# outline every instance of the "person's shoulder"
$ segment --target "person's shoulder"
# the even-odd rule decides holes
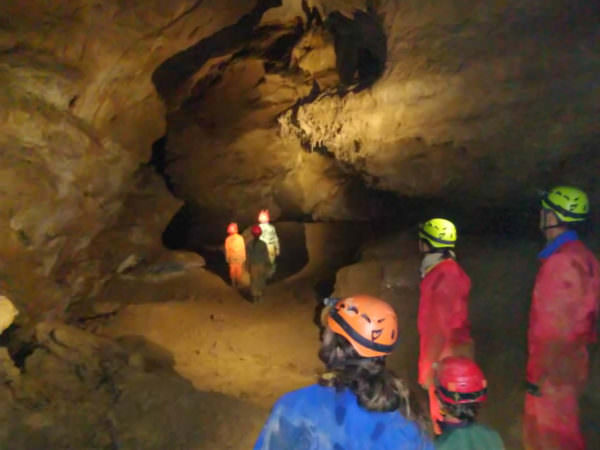
[[[451,271],[455,272],[459,274],[464,275],[466,276],[466,272],[462,266],[456,259],[452,258],[448,258],[448,259],[444,261],[448,270]]]
[[[388,413],[388,422],[395,424],[397,432],[401,434],[404,439],[410,442],[429,442],[429,439],[424,431],[417,422],[414,421],[407,418],[398,411],[394,411],[393,413]]]
[[[579,256],[583,256],[589,259],[594,259],[598,264],[598,259],[594,253],[583,241],[579,240],[576,240],[569,242],[560,247],[556,254],[574,257]]]
[[[488,426],[484,424],[478,422],[473,424],[472,423],[471,427],[483,433],[491,434],[500,436],[499,435],[495,430]]]
[[[472,425],[475,426],[478,433],[482,434],[487,435],[489,443],[491,444],[491,448],[500,450],[504,448],[504,445],[499,433],[493,429],[486,425],[479,423]]]
[[[388,412],[372,412],[367,415],[368,419],[364,422],[374,424],[373,429],[370,433],[372,434],[372,438],[376,438],[381,445],[381,448],[417,448],[421,450],[433,449],[432,441],[423,429],[419,425],[416,421],[406,418],[399,410]],[[389,447],[388,443],[394,443],[393,447]]]
[[[456,260],[452,258],[448,258],[439,263],[432,269],[428,275],[431,275],[431,279],[434,280],[437,278],[447,278],[471,280],[470,279],[467,274],[461,266]]]
[[[546,259],[544,260],[543,265],[544,272],[550,273],[563,272],[572,268],[574,263],[586,256],[592,254],[584,245],[581,241],[572,241],[563,245],[556,251]]]
[[[444,432],[435,442],[435,448],[439,450],[448,450],[458,448],[463,448],[465,442],[479,442],[481,446],[478,448],[489,450],[504,450],[504,445],[499,433],[487,426],[479,423],[474,423],[467,426],[454,429],[448,432]]]
[[[280,397],[276,403],[280,405],[284,405],[297,404],[306,401],[313,402],[321,398],[332,396],[334,392],[333,388],[324,387],[317,384],[313,384],[287,393]]]

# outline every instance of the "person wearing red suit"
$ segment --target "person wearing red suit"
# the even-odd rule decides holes
[[[558,186],[548,192],[542,201],[540,216],[540,227],[547,240],[547,245],[539,255],[541,266],[536,278],[532,297],[528,335],[527,389],[524,420],[524,445],[527,450],[578,450],[586,447],[580,430],[578,400],[588,377],[588,344],[595,342],[600,290],[600,271],[598,261],[580,240],[571,226],[586,219],[589,211],[589,203],[586,194],[579,189],[567,186]]]
[[[462,356],[473,357],[473,343],[470,333],[470,324],[468,318],[468,302],[471,285],[470,279],[457,262],[454,250],[456,239],[456,229],[453,223],[445,219],[435,218],[426,222],[419,227],[419,248],[424,256],[421,266],[420,298],[418,316],[418,328],[420,339],[420,347],[418,367],[418,383],[429,392],[430,411],[434,429],[438,434],[440,430],[438,424],[442,419],[433,381],[434,377],[434,364],[447,356]]]
[[[243,268],[246,260],[246,251],[244,238],[238,233],[238,227],[237,223],[233,222],[228,225],[227,231],[228,235],[225,241],[224,247],[226,260],[229,266],[230,272],[230,279],[233,287],[237,288],[241,284],[244,270]]]

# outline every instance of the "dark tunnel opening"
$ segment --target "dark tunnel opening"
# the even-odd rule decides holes
[[[373,9],[369,8],[367,12],[361,11],[356,11],[352,20],[338,11],[330,13],[325,22],[326,27],[334,37],[336,57],[336,65],[342,87],[346,87],[357,84],[357,91],[370,86],[384,73],[387,59],[387,37],[383,29],[382,22]]]
[[[150,161],[148,163],[164,180],[168,189],[172,194],[174,191],[174,186],[172,181],[166,170],[168,165],[167,138],[166,134],[154,142],[152,146],[152,152]]]
[[[229,283],[229,271],[224,252],[224,241],[227,236],[226,232],[228,221],[221,218],[212,218],[207,214],[202,214],[199,208],[187,203],[178,212],[173,218],[163,233],[162,238],[163,244],[166,248],[174,250],[178,249],[191,250],[203,256],[206,262],[206,268]],[[281,254],[277,260],[277,269],[270,281],[272,283],[285,279],[299,272],[308,262],[309,255],[307,250],[304,224],[300,222],[274,222],[281,247]],[[251,238],[250,233],[251,224],[238,222],[240,233],[248,243]]]

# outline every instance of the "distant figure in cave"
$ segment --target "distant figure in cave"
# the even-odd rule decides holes
[[[536,278],[532,296],[528,337],[528,359],[526,373],[527,389],[523,432],[525,449],[538,450],[581,450],[586,447],[580,428],[578,401],[587,381],[589,356],[587,345],[596,341],[597,320],[599,312],[600,282],[600,266],[593,253],[582,243],[576,231],[577,226],[585,222],[589,214],[589,202],[586,194],[578,188],[567,186],[559,186],[550,190],[541,200],[540,229],[547,241],[546,246],[539,254],[541,265]]]
[[[435,363],[447,356],[466,356],[472,358],[474,352],[468,317],[468,303],[471,286],[471,280],[457,262],[454,250],[457,237],[456,227],[451,221],[441,218],[433,218],[419,226],[419,249],[423,256],[420,270],[421,276],[418,318],[418,329],[420,340],[420,346],[418,366],[418,382],[429,394],[430,413],[436,435],[441,432],[438,423],[443,420],[433,381],[433,368]]]
[[[318,383],[287,393],[277,400],[255,445],[254,450],[276,450],[297,448],[334,450],[339,449],[407,449],[434,450],[431,441],[417,421],[418,417],[409,398],[410,392],[405,382],[398,378],[385,367],[387,357],[392,351],[398,340],[398,328],[396,312],[390,305],[377,298],[362,295],[342,299],[329,306],[328,314],[323,317],[326,323],[319,355],[327,370],[320,378]]]
[[[228,236],[225,241],[225,254],[226,260],[229,266],[230,279],[233,287],[237,288],[241,285],[244,269],[244,264],[246,260],[246,248],[244,238],[239,234],[237,223],[233,222],[229,224],[227,230]]]
[[[268,210],[264,209],[259,212],[258,219],[259,225],[262,231],[260,239],[267,245],[270,263],[269,272],[267,275],[268,279],[272,277],[276,270],[276,260],[280,253],[280,245],[278,236],[274,225],[270,224],[270,215]]]
[[[249,243],[247,247],[247,261],[250,274],[250,290],[252,301],[256,303],[261,301],[263,295],[271,265],[267,245],[261,239],[262,230],[258,224],[251,227],[251,233],[253,238]]]
[[[487,399],[487,381],[478,365],[469,358],[449,356],[435,364],[435,392],[444,413],[441,425],[442,435],[435,440],[435,450],[504,450],[504,444],[498,433],[486,426],[476,422],[477,415],[482,404]]]

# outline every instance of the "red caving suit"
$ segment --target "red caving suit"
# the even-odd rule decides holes
[[[527,367],[527,380],[540,388],[542,396],[525,395],[524,444],[527,449],[553,450],[558,449],[573,450],[584,449],[584,442],[579,426],[578,400],[588,376],[588,351],[585,345],[595,342],[600,288],[600,272],[598,262],[594,256],[577,237],[574,232],[568,231],[557,238],[539,255],[543,262],[536,278],[532,299],[528,335],[529,357]]]
[[[246,251],[244,238],[239,233],[234,233],[226,238],[225,243],[225,252],[226,260],[229,265],[231,282],[234,287],[238,286],[241,283],[243,275],[243,267],[246,260]]]
[[[429,391],[431,416],[435,427],[435,421],[441,419],[437,398],[434,392],[434,386],[432,378],[432,365],[446,356],[462,356],[473,357],[473,342],[470,335],[470,324],[468,318],[468,301],[471,284],[470,279],[454,259],[445,259],[434,266],[423,278],[420,285],[420,297],[418,317],[418,329],[420,337],[419,370],[418,382]]]

